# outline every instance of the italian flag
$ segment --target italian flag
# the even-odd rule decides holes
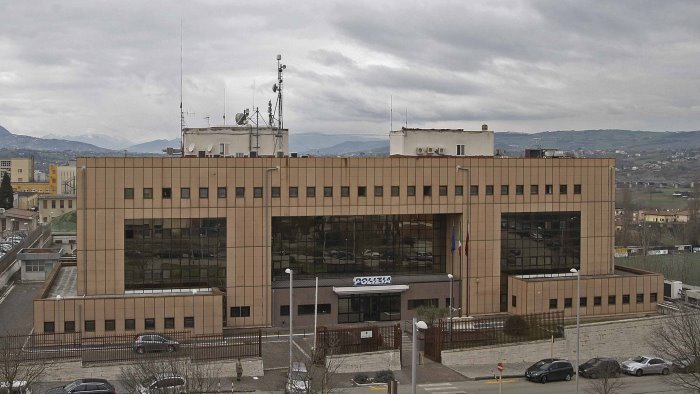
[[[458,252],[460,256],[462,252],[462,241],[463,235],[462,230],[462,226],[460,223],[460,232],[458,240]]]

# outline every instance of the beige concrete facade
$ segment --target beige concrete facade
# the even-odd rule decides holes
[[[68,211],[77,210],[76,195],[54,195],[46,194],[39,196],[38,200],[39,214],[39,219],[40,223],[49,223],[52,219],[61,215]]]
[[[462,316],[500,312],[501,213],[510,212],[580,212],[580,269],[585,278],[610,275],[613,271],[614,159],[537,159],[477,157],[299,158],[185,158],[115,157],[78,159],[78,186],[78,273],[77,296],[83,295],[96,319],[103,318],[104,299],[112,300],[106,309],[130,311],[140,320],[148,310],[155,312],[180,296],[125,294],[124,251],[125,220],[160,218],[226,218],[226,292],[223,304],[211,301],[204,311],[219,320],[217,326],[244,327],[281,325],[280,305],[288,304],[286,282],[272,281],[270,226],[272,217],[310,216],[438,214],[447,216],[448,228],[444,235],[449,250],[453,224],[469,230],[468,257],[446,251],[447,261],[445,272],[435,272],[431,275],[397,276],[394,281],[410,287],[402,295],[401,319],[408,318],[414,312],[407,309],[407,300],[426,297],[439,298],[439,306],[444,307],[449,296],[447,273],[454,273],[454,302]],[[332,304],[332,313],[318,324],[335,325],[337,309],[332,286],[352,286],[352,275],[325,280],[320,287],[321,302]],[[538,306],[553,296],[538,293],[534,285],[510,279],[509,294],[525,291],[529,302]],[[336,192],[329,198],[318,192],[315,197],[290,198],[287,191],[291,186],[303,191],[307,186],[332,187]],[[308,282],[295,284],[295,305],[313,302],[313,285]],[[400,186],[400,196],[357,195],[360,186],[368,188]],[[52,308],[35,306],[35,330],[40,331],[44,321],[53,318]],[[234,317],[226,313],[225,322],[221,321],[223,306],[250,306],[250,316]],[[201,199],[194,192],[189,199],[179,199],[178,191],[184,187],[192,189],[209,188],[209,198]],[[511,192],[506,195],[484,193],[488,185],[497,188],[509,184]],[[539,193],[516,194],[514,190],[519,186],[539,185]],[[550,279],[547,286],[556,286],[557,296],[563,298],[571,286],[558,287],[559,279]],[[142,199],[142,188],[153,188],[153,199]],[[225,186],[228,191],[226,198],[216,198],[216,189]],[[170,187],[173,198],[162,199],[159,190]],[[245,198],[236,198],[235,187],[245,187]],[[280,187],[281,196],[272,198],[269,192],[272,187]],[[255,198],[251,191],[255,187],[265,190],[261,198]],[[343,198],[338,190],[347,185],[351,194]],[[134,190],[133,199],[124,199],[126,187]],[[416,186],[416,196],[407,196],[406,188]],[[432,196],[422,195],[424,186],[432,186]],[[469,195],[470,185],[478,186],[479,194]],[[568,194],[559,193],[559,185],[568,185]],[[655,311],[656,306],[646,302],[644,311]],[[587,314],[608,314],[592,308]],[[300,323],[309,324],[307,316],[297,318]],[[463,195],[456,194],[456,186],[463,186]],[[440,195],[441,186],[446,187],[447,193]],[[202,333],[213,327],[197,328]]]
[[[12,186],[14,192],[35,192],[39,194],[49,194],[51,191],[50,183],[46,182],[23,182],[21,183],[17,182],[13,182]]]
[[[32,156],[27,158],[6,158],[0,159],[0,179],[4,173],[8,173],[14,188],[14,183],[30,182],[34,182],[34,160]]]

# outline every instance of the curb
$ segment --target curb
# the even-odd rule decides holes
[[[493,375],[484,375],[486,376],[467,377],[468,379],[473,381],[490,380],[498,380],[496,379],[498,378]],[[504,379],[518,378],[522,378],[525,376],[522,374],[506,374],[502,375],[503,380]]]

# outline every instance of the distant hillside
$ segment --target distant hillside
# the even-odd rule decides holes
[[[54,134],[49,134],[41,138],[46,139],[63,139],[73,141],[88,143],[102,148],[114,150],[120,150],[133,144],[133,141],[117,136],[102,134],[87,134],[65,137]]]
[[[388,145],[388,136],[384,137],[380,136],[339,134],[309,133],[290,133],[289,138],[289,148],[290,152],[306,153],[311,154],[330,154],[335,155],[339,153],[331,153],[337,151],[336,146],[350,142],[357,143],[357,150],[361,150],[365,149],[362,143],[367,142],[373,143],[378,142],[384,142]],[[351,152],[354,148],[347,146]]]
[[[22,135],[13,134],[0,125],[0,147],[8,149],[20,149],[50,151],[77,151],[89,153],[106,153],[111,150],[98,147],[94,145],[86,143],[66,140],[62,139],[46,139]]]
[[[147,142],[140,144],[130,146],[125,148],[128,152],[133,153],[152,153],[163,154],[163,149],[170,147],[175,148],[180,148],[180,139],[178,138],[172,140],[160,139]]]

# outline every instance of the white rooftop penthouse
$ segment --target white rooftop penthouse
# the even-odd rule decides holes
[[[492,130],[488,130],[488,125],[483,125],[481,131],[472,131],[460,129],[435,129],[403,128],[390,132],[390,155],[413,156],[494,156],[494,134]]]

